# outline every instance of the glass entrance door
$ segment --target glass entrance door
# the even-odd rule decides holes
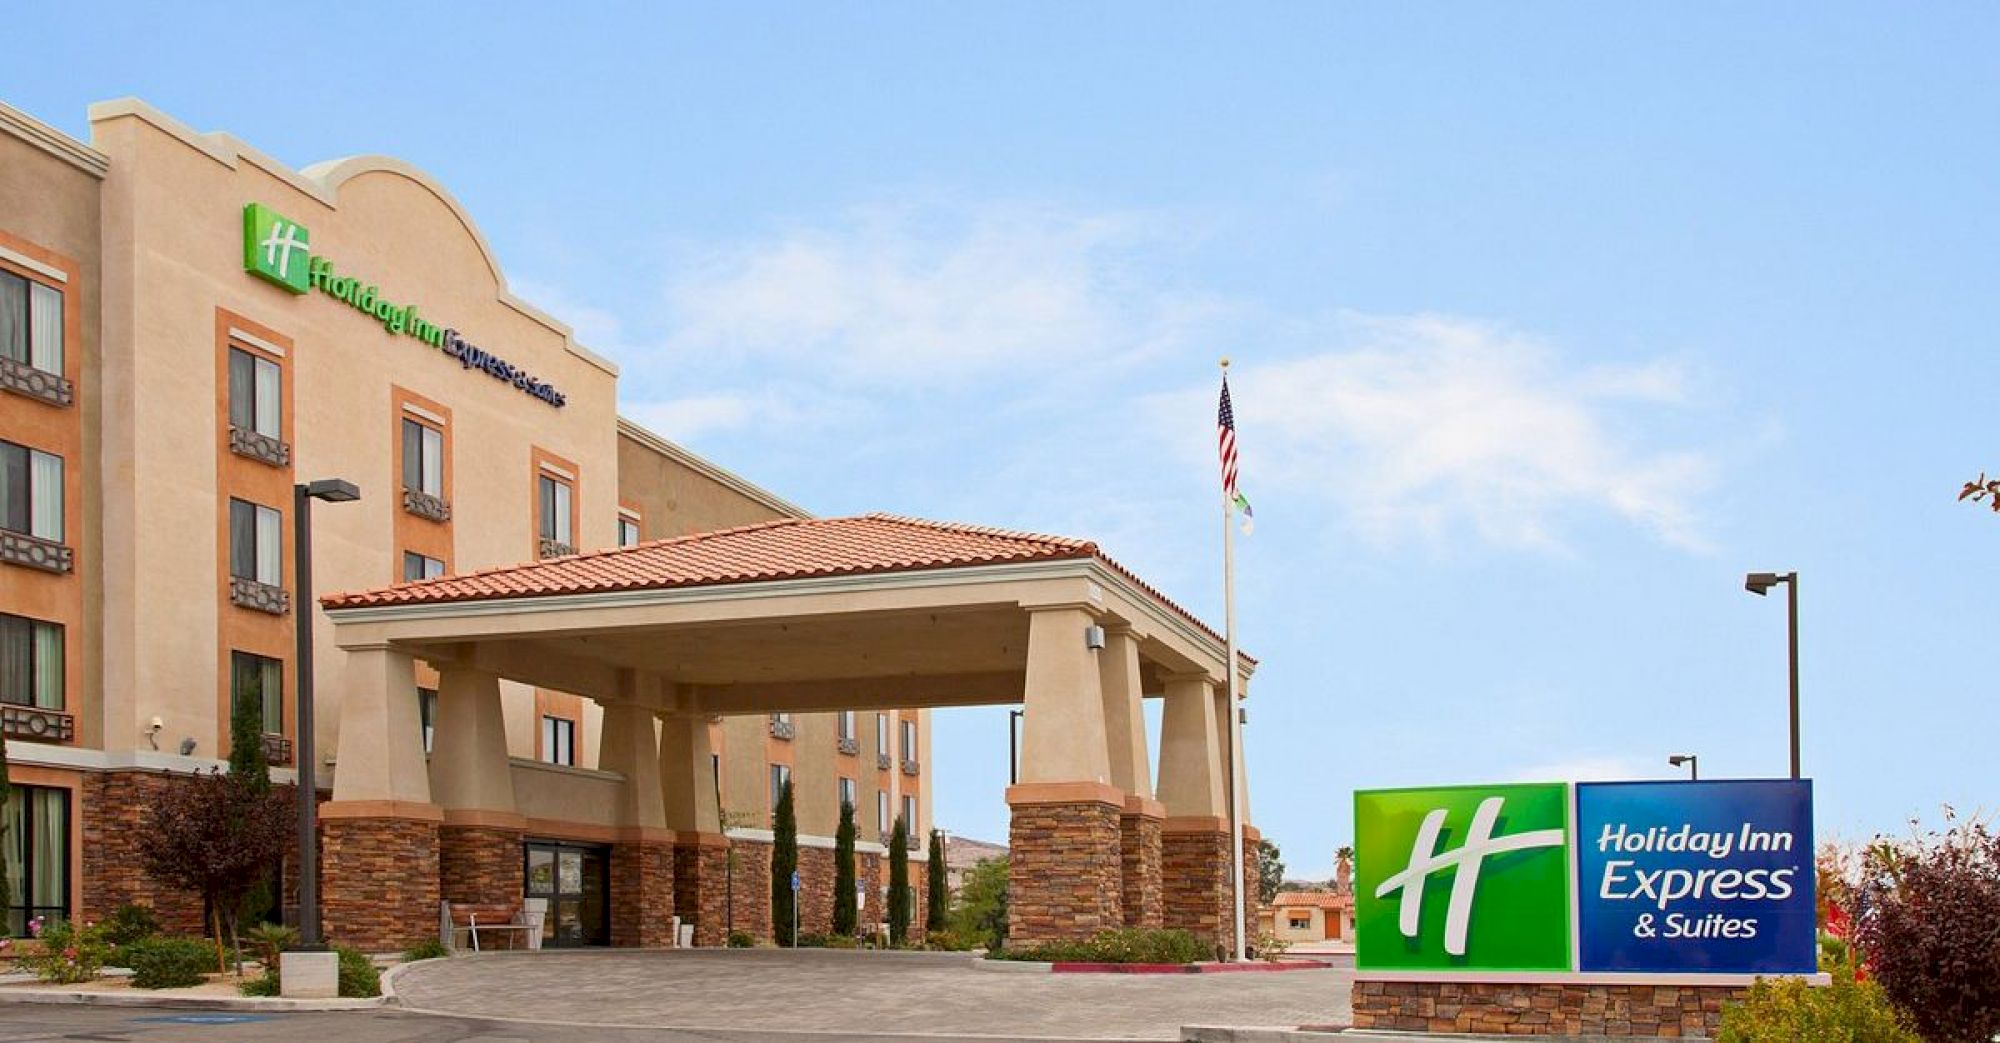
[[[608,909],[608,849],[603,847],[557,843],[531,842],[524,845],[525,866],[525,892],[527,897],[548,899],[548,908],[543,927],[544,946],[588,946],[609,944]]]

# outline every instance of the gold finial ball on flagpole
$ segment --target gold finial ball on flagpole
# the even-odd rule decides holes
[[[1221,358],[1220,363],[1221,367],[1226,370],[1230,365],[1230,359],[1226,356]]]

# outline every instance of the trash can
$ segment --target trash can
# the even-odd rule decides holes
[[[682,918],[677,915],[670,917],[670,947],[685,947],[681,939],[682,935],[681,930]]]
[[[679,948],[693,948],[694,925],[690,924],[676,926],[676,943]]]

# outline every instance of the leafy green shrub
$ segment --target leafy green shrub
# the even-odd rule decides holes
[[[1757,980],[1742,1003],[1731,1003],[1724,1010],[1717,1043],[1789,1043],[1808,1039],[1817,1043],[1920,1043],[1920,1038],[1907,1028],[1874,982],[1856,982],[1849,973],[1835,973],[1831,986],[1815,987],[1798,978]]]
[[[40,917],[34,917],[28,924],[30,934],[41,942],[41,951],[21,957],[21,963],[46,983],[71,984],[94,980],[108,957],[111,948],[105,938],[105,930],[101,925],[87,924],[80,927],[70,920],[49,925]]]
[[[827,946],[828,939],[826,935],[808,932],[800,932],[794,940],[794,946],[800,948],[823,948]]]
[[[243,981],[239,986],[239,991],[243,996],[258,997],[273,997],[281,995],[281,982],[275,970],[268,970],[261,976]]]
[[[132,986],[145,989],[181,988],[203,984],[206,974],[215,967],[215,949],[207,940],[186,938],[149,938],[132,941],[123,948],[127,964],[133,972]]]
[[[264,969],[264,976],[270,979],[275,989],[281,986],[281,953],[295,945],[299,939],[299,933],[295,928],[272,924],[261,924],[249,930],[245,940],[254,956]]]
[[[365,998],[380,996],[380,973],[367,954],[359,950],[343,946],[334,946],[338,959],[338,995],[343,998]]]
[[[448,956],[449,952],[440,940],[436,938],[428,938],[407,949],[403,954],[403,962],[414,962],[420,960],[443,958]]]
[[[990,950],[999,950],[1005,942],[1008,920],[1009,865],[1005,857],[981,861],[965,875],[956,902],[952,905],[949,916],[949,929],[951,934],[966,941],[970,947],[984,947]]]
[[[832,949],[856,949],[860,947],[858,939],[848,935],[830,935],[824,939],[824,947]]]
[[[953,951],[957,952],[968,951],[984,944],[983,939],[969,938],[950,928],[927,933],[925,948],[935,951]]]
[[[756,938],[746,931],[735,931],[728,934],[727,945],[731,948],[750,948],[756,945]]]
[[[154,912],[150,907],[127,903],[118,907],[103,923],[106,942],[115,947],[121,947],[158,936],[161,927]]]
[[[1184,964],[1200,961],[1209,955],[1208,947],[1188,931],[1181,929],[1122,928],[1103,932],[1086,941],[1064,941],[1003,948],[988,952],[988,958],[1025,961],[1052,962],[1134,963]]]

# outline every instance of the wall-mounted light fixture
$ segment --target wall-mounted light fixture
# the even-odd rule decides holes
[[[1104,649],[1106,645],[1106,635],[1103,627],[1096,625],[1086,626],[1084,633],[1086,649],[1095,651]]]
[[[197,740],[193,737],[185,737],[180,744],[179,751],[182,756],[191,756],[195,751],[197,747]]]

